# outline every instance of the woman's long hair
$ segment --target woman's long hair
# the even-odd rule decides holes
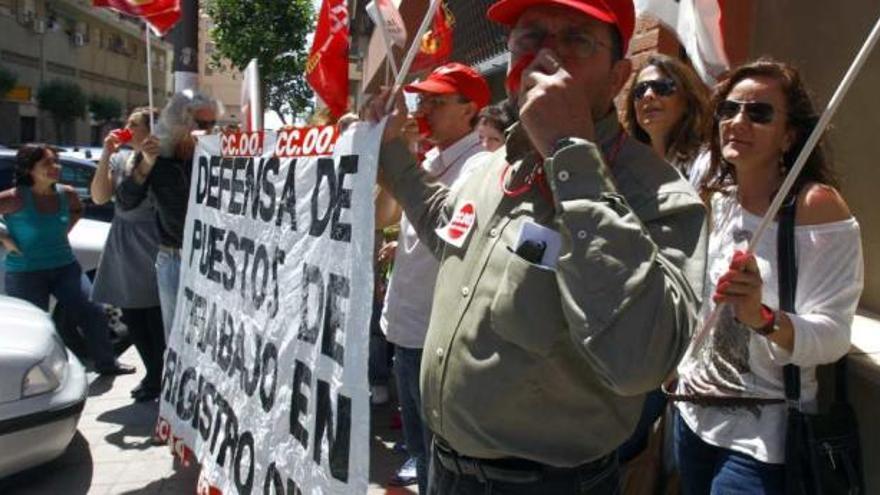
[[[634,88],[639,74],[648,67],[653,66],[675,82],[677,91],[685,97],[686,108],[682,119],[676,123],[669,134],[666,145],[667,157],[679,162],[690,162],[694,160],[708,138],[710,119],[709,91],[694,70],[680,60],[661,54],[655,54],[650,56],[644,66],[636,72],[626,94],[623,120],[626,131],[638,140],[649,145],[652,141],[646,131],[639,125],[635,109],[635,101]]]
[[[18,186],[27,186],[29,187],[33,185],[33,180],[30,174],[36,164],[46,157],[47,152],[52,152],[57,156],[58,152],[55,148],[47,144],[39,143],[30,143],[20,147],[16,155],[14,183]]]
[[[753,62],[740,66],[729,74],[727,78],[717,85],[711,108],[718,108],[737,84],[746,78],[766,77],[778,82],[785,97],[787,125],[794,133],[793,143],[783,155],[780,165],[781,176],[792,167],[819,119],[809,94],[797,69],[786,63],[767,58],[762,58]],[[736,183],[735,167],[723,160],[721,153],[719,119],[713,116],[710,146],[711,152],[711,165],[700,187],[707,192],[720,191]],[[809,157],[800,173],[793,189],[798,191],[805,183],[814,182],[838,188],[838,182],[835,173],[826,158],[824,135]]]
[[[160,118],[160,113],[158,108],[143,106],[134,108],[131,112],[128,118],[135,117],[142,121],[143,125],[147,128],[148,132],[152,132],[150,115],[152,114],[152,120],[155,124]]]

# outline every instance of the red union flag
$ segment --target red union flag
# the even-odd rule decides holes
[[[438,9],[433,20],[432,28],[424,34],[421,40],[414,40],[420,42],[419,51],[414,58],[411,69],[416,72],[426,70],[430,70],[447,62],[453,50],[453,27],[456,20],[444,1]]]
[[[92,0],[92,5],[96,7],[106,7],[124,14],[140,17],[159,35],[165,35],[181,17],[180,0]]]
[[[348,69],[349,41],[348,14],[345,0],[323,0],[313,42],[306,67],[307,81],[336,118],[344,114],[348,106]]]

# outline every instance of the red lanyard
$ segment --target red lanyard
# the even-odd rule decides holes
[[[511,190],[506,187],[506,180],[512,165],[507,162],[503,171],[500,177],[500,186],[505,196],[510,197],[518,197],[532,189],[533,184],[537,184],[539,192],[552,206],[553,202],[552,194],[546,179],[542,164],[536,165],[524,180],[523,184]],[[616,138],[610,154],[606,155],[608,165],[612,166],[616,160],[627,135],[622,129]]]

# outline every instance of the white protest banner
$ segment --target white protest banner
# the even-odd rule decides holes
[[[158,432],[184,460],[195,459],[203,465],[200,492],[215,494],[363,494],[367,491],[369,466],[369,394],[367,380],[369,324],[373,301],[373,193],[382,125],[355,124],[337,139],[335,127],[298,128],[272,132],[226,134],[200,138],[194,159],[189,208],[185,226],[177,309],[166,356]]]

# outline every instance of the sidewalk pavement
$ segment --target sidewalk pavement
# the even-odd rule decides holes
[[[158,402],[135,403],[129,394],[143,376],[143,368],[135,351],[132,347],[121,357],[121,361],[138,365],[138,374],[109,378],[90,374],[90,393],[80,420],[78,431],[65,453],[58,459],[0,481],[0,493],[7,495],[166,495],[195,495],[199,468],[195,465],[185,467],[175,460],[166,446],[152,446],[149,441],[158,411]],[[369,495],[390,495],[417,494],[416,486],[401,488],[384,486],[404,460],[405,455],[393,451],[394,443],[401,439],[402,432],[390,429],[391,417],[395,406],[393,401],[386,405],[373,407],[371,417],[371,455]]]

